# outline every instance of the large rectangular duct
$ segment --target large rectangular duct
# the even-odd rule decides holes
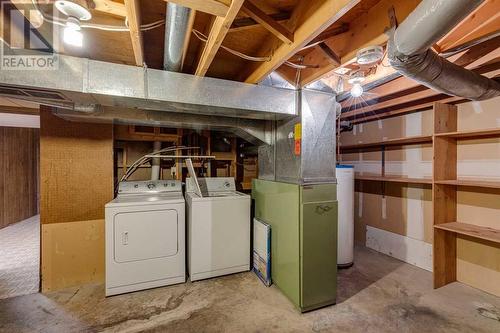
[[[248,84],[237,82],[125,65],[103,62],[57,54],[57,70],[11,70],[1,69],[0,74],[0,89],[0,95],[37,101],[47,104],[53,102],[68,108],[92,109],[94,105],[124,108],[149,110],[243,118],[272,120],[283,119],[296,115],[295,100],[295,91],[286,89]],[[40,96],[58,96],[54,100],[34,96],[30,93],[26,96],[10,96],[7,90],[13,87],[34,90],[40,90]]]
[[[299,115],[291,119],[276,121],[273,137],[273,145],[259,146],[259,179],[298,184],[334,183],[336,180],[335,175],[336,153],[336,114],[339,106],[335,99],[335,95],[328,93],[304,89],[298,92],[297,101],[299,108]]]

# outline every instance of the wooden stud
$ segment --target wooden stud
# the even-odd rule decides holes
[[[279,23],[277,22],[251,2],[251,0],[247,0],[243,5],[242,10],[253,19],[260,24],[274,35],[284,42],[288,44],[293,43],[293,34],[289,30]]]
[[[285,62],[299,50],[305,46],[326,28],[334,23],[357,4],[361,1],[357,0],[337,0],[315,1],[302,1],[295,9],[291,19],[287,24],[288,29],[294,32],[294,41],[290,44],[283,43],[276,47],[272,42],[263,49],[270,49],[267,55],[272,54],[272,60],[260,64],[255,68],[251,72],[245,79],[246,83],[258,83],[270,73]],[[296,26],[296,29],[291,29],[291,25]]]
[[[456,221],[457,217],[457,198],[456,187],[447,185],[438,184],[434,181],[456,179],[457,175],[457,148],[456,141],[452,138],[434,136],[433,145],[433,224],[437,225]],[[433,263],[434,287],[438,288],[456,280],[456,234],[448,232],[438,229],[434,229],[433,250]],[[433,107],[434,117],[434,134],[452,132],[457,130],[457,106],[439,103],[435,103]]]
[[[205,76],[223,41],[233,21],[240,10],[240,9],[243,4],[244,0],[233,0],[225,17],[216,17],[213,24],[209,35],[196,70],[195,75],[201,76]]]
[[[110,0],[93,0],[95,7],[91,9],[104,13],[114,15],[114,16],[125,17],[127,16],[127,12],[124,4],[120,3]]]
[[[326,44],[326,43],[322,42],[318,44],[318,48],[322,50],[332,62],[338,65],[340,65],[341,61],[340,57]]]
[[[141,21],[140,11],[139,0],[126,0],[124,1],[130,32],[135,61],[137,66],[143,66],[144,62],[143,37],[140,29]]]
[[[355,59],[357,51],[361,48],[371,45],[385,45],[388,39],[385,30],[392,25],[387,14],[390,8],[394,6],[396,17],[398,22],[402,22],[416,7],[420,1],[416,0],[399,1],[391,0],[383,0],[374,6],[365,14],[360,16],[350,23],[350,28],[349,33],[334,37],[325,42],[342,58],[341,63],[346,64]],[[309,68],[301,71],[301,76],[300,87],[319,79],[339,66],[330,62],[324,55],[321,50],[315,49],[304,57],[304,63],[320,65],[320,68]]]
[[[175,3],[188,8],[220,17],[224,17],[228,14],[229,10],[228,1],[206,0],[168,0],[168,2]]]
[[[246,17],[244,18],[239,18],[234,20],[232,25],[229,31],[230,33],[233,32],[245,30],[254,28],[255,27],[261,25],[250,17]],[[267,15],[271,18],[271,19],[277,22],[285,21],[290,19],[291,15],[291,12],[286,11],[288,12],[279,12]]]

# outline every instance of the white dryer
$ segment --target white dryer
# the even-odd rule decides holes
[[[182,194],[182,185],[180,181],[171,180],[120,182],[117,197],[105,206],[106,289],[106,296],[185,282],[186,278],[185,267],[185,201]]]
[[[196,183],[196,178],[192,177],[186,180],[186,193],[188,240],[187,258],[190,280],[193,281],[250,270],[250,207],[251,201],[250,196],[236,191],[234,178],[197,178],[199,187]]]

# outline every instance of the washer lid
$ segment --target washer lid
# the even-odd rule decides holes
[[[138,205],[158,205],[167,204],[184,203],[185,201],[182,193],[167,193],[169,194],[153,195],[119,195],[113,200],[106,204],[106,207],[131,206]]]

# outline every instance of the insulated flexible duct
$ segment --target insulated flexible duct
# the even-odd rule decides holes
[[[478,101],[500,96],[500,83],[496,80],[485,77],[454,64],[438,55],[430,49],[433,45],[481,4],[484,0],[423,0],[420,4],[389,37],[388,52],[390,63],[398,72],[434,90],[450,95]]]

